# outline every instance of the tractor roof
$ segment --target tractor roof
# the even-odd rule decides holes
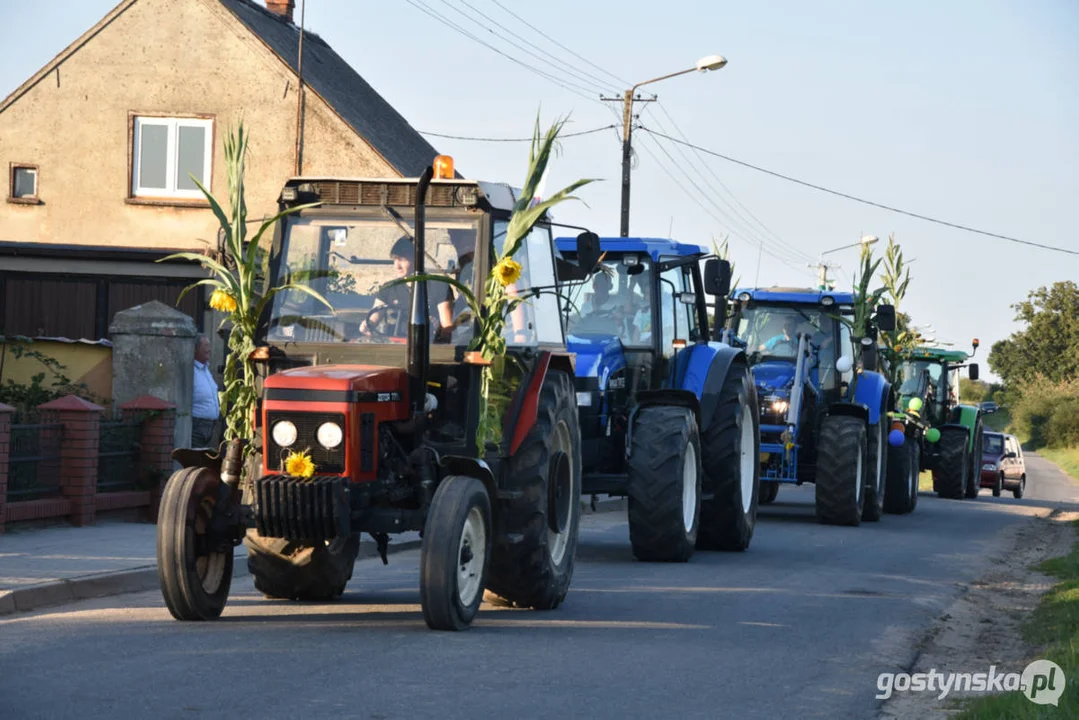
[[[968,353],[958,350],[953,350],[936,347],[919,347],[910,352],[912,359],[926,359],[937,360],[942,362],[959,363],[965,362],[970,357]]]
[[[831,297],[837,305],[851,305],[854,301],[854,294],[850,292],[824,291],[818,289],[785,287],[770,287],[768,288],[739,288],[732,291],[731,297],[742,300],[750,300],[767,303],[790,303],[819,305],[824,298]]]
[[[355,177],[300,176],[289,178],[284,187],[311,185],[323,205],[411,205],[415,203],[415,189],[418,184],[419,178],[377,178]],[[495,210],[512,211],[522,191],[508,184],[455,178],[432,180],[428,194],[428,207],[469,205],[455,190],[461,187],[476,189],[471,204],[475,204],[476,197],[481,197]]]
[[[657,261],[662,257],[701,255],[710,254],[705,247],[696,244],[679,242],[671,239],[656,238],[600,237],[601,250],[614,253],[625,252],[648,253],[653,261]],[[560,237],[555,239],[559,252],[575,252],[577,241],[576,237]]]

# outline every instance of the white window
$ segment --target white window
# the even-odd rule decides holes
[[[11,171],[11,185],[9,196],[14,199],[32,200],[37,198],[37,169],[35,166],[23,165],[13,165]]]
[[[204,198],[191,176],[210,188],[213,129],[213,120],[205,119],[150,117],[135,117],[134,124],[132,181],[132,195],[138,197],[196,199]]]

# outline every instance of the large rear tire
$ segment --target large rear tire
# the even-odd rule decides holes
[[[816,469],[816,511],[819,522],[826,524],[856,526],[860,524],[865,498],[864,487],[866,475],[866,462],[867,448],[866,425],[860,418],[842,415],[827,415],[822,418],[817,446],[818,450]]]
[[[886,496],[887,473],[889,450],[889,445],[887,439],[887,426],[883,412],[876,426],[869,426],[867,430],[868,436],[868,478],[863,509],[862,520],[869,522],[879,521],[883,514]]]
[[[248,568],[257,590],[268,597],[304,601],[330,601],[340,597],[351,578],[360,547],[360,538],[358,534],[321,543],[308,543],[278,538],[266,538],[259,535],[255,529],[249,529],[245,538],[248,554]]]
[[[983,448],[983,422],[981,417],[979,416],[976,421],[973,431],[974,442],[969,465],[969,472],[967,482],[965,495],[966,499],[976,499],[980,491],[980,473]]]
[[[942,427],[940,433],[938,456],[934,465],[934,480],[939,497],[951,499],[963,499],[969,475],[970,455],[968,430],[960,427]]]
[[[169,612],[176,620],[187,621],[215,620],[220,616],[227,602],[233,571],[233,545],[209,535],[210,522],[219,497],[221,478],[209,468],[191,467],[179,470],[171,476],[162,493],[157,526],[157,561],[161,590]]]
[[[481,480],[465,476],[447,476],[440,483],[432,501],[425,523],[420,558],[420,588],[422,612],[426,623],[431,630],[462,631],[470,626],[482,602],[491,553],[492,523],[490,498]]]
[[[912,512],[916,504],[918,488],[918,439],[907,436],[902,447],[889,449],[887,467],[887,484],[884,501],[884,509],[888,514],[904,514]]]
[[[582,463],[575,388],[568,374],[549,369],[541,389],[536,422],[515,455],[510,458],[505,476],[504,498],[499,501],[499,527],[494,541],[487,584],[492,600],[507,605],[545,610],[557,608],[565,598],[572,580],[576,555],[579,524]]]
[[[756,390],[750,370],[744,365],[736,364],[731,366],[721,391],[715,412],[702,438],[702,491],[712,498],[701,502],[700,522],[696,546],[700,549],[709,550],[744,551],[749,547],[754,531],[761,488],[760,477],[760,451],[759,418],[756,408]]]
[[[650,406],[639,410],[633,422],[630,455],[628,463],[628,513],[630,538],[634,556],[640,561],[687,562],[694,552],[700,523],[701,465],[700,439],[696,421],[690,409],[674,406]]]

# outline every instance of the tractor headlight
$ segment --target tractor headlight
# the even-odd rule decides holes
[[[778,414],[782,414],[787,412],[790,403],[786,400],[779,399],[781,400],[776,400],[772,403],[771,408],[772,412]]]
[[[738,300],[742,302],[748,302],[751,298],[750,293],[746,292],[741,292],[737,297]]]
[[[272,437],[275,443],[280,447],[290,447],[295,443],[298,435],[296,425],[292,422],[285,419],[274,424],[272,430]]]
[[[325,422],[319,426],[316,435],[319,444],[328,450],[331,450],[339,446],[343,440],[343,431],[340,425],[334,422]]]

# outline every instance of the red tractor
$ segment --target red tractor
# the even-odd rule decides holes
[[[503,417],[501,434],[477,447],[483,359],[467,348],[476,328],[455,285],[439,282],[392,283],[411,274],[439,274],[473,288],[481,304],[495,246],[500,248],[517,198],[511,187],[456,178],[450,158],[440,157],[418,180],[298,178],[286,183],[279,200],[282,209],[319,202],[280,221],[271,252],[269,286],[291,279],[303,281],[329,301],[333,311],[302,291],[281,291],[265,311],[255,354],[259,371],[258,432],[245,466],[241,442],[235,440],[219,455],[184,449],[174,454],[185,467],[170,478],[161,503],[158,532],[158,562],[162,592],[171,614],[178,620],[210,620],[222,614],[230,588],[234,547],[245,541],[255,587],[269,597],[324,601],[340,597],[352,575],[362,532],[372,536],[384,563],[390,534],[420,531],[420,593],[424,619],[432,630],[462,630],[470,626],[486,591],[519,608],[554,609],[565,599],[573,574],[580,512],[581,454],[572,358],[566,351],[556,294],[556,256],[548,217],[536,224],[515,257],[522,267],[521,279],[506,289],[529,297],[506,321],[508,351],[490,400]],[[583,232],[578,247],[584,258],[599,259],[598,237]],[[287,466],[299,451],[315,466],[299,474]]]

